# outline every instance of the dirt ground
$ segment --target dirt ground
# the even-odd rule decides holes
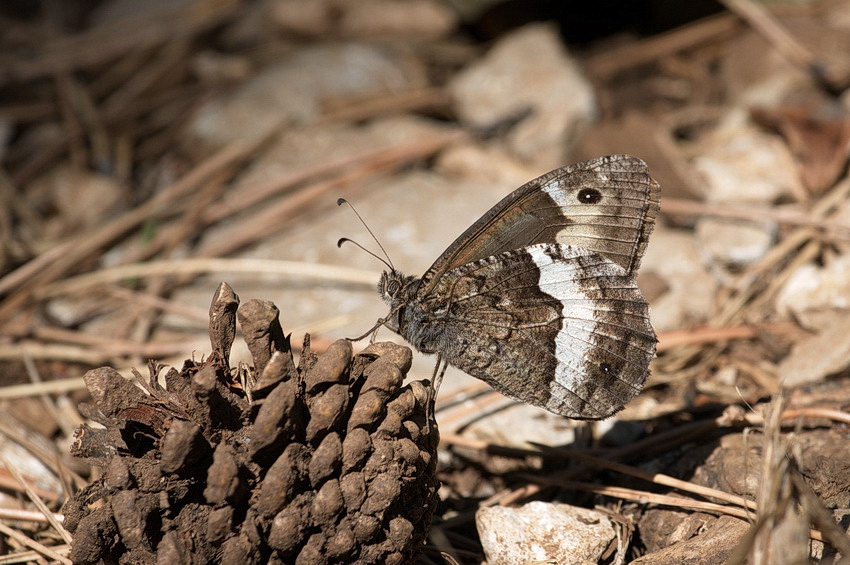
[[[173,562],[316,563],[849,563],[850,557],[850,4],[847,0],[676,2],[457,2],[430,0],[229,0],[20,2],[0,4],[0,515],[0,562],[121,563]],[[661,186],[660,210],[637,277],[659,342],[644,391],[613,417],[599,422],[573,421],[509,399],[451,367],[432,407],[427,392],[436,358],[390,344],[405,342],[387,330],[352,343],[388,311],[375,289],[385,255],[406,274],[421,276],[461,232],[513,189],[554,168],[614,153],[638,156]]]

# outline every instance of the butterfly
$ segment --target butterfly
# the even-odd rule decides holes
[[[602,419],[616,412],[642,390],[658,342],[649,319],[648,306],[634,280],[659,208],[660,185],[651,178],[644,161],[628,155],[611,155],[557,169],[527,183],[504,198],[459,236],[421,277],[406,276],[392,267],[382,273],[377,289],[390,308],[389,316],[378,321],[403,337],[420,352],[438,354],[438,364],[447,363],[483,381],[508,397],[575,419]]]

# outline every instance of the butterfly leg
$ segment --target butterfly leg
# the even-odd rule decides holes
[[[436,396],[442,383],[446,371],[449,363],[443,358],[442,354],[438,354],[431,382],[431,388],[433,396],[433,400],[436,401]]]
[[[382,318],[377,320],[376,324],[369,330],[361,335],[357,337],[345,338],[349,341],[354,342],[359,341],[367,337],[370,337],[370,344],[374,342],[377,332],[380,327],[386,323],[385,319]]]
[[[437,394],[448,366],[448,362],[444,360],[442,355],[438,354],[437,359],[432,376],[426,413],[428,423],[432,420],[436,421],[435,410]]]

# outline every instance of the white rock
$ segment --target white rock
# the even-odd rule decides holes
[[[266,5],[272,22],[284,31],[310,35],[329,35],[347,37],[360,37],[373,39],[377,37],[402,37],[406,40],[441,37],[450,32],[457,24],[457,15],[444,3],[434,0],[360,0],[356,2],[328,0],[270,0]]]
[[[596,563],[615,536],[615,531],[608,517],[600,512],[562,504],[535,501],[518,508],[496,507],[481,508],[476,514],[476,525],[488,563],[503,565],[526,565],[530,563],[543,561],[561,564],[572,564],[586,562]]]
[[[777,308],[780,313],[794,312],[797,316],[808,310],[815,310],[837,308],[850,308],[850,256],[844,255],[833,260],[823,267],[818,267],[812,264],[805,265],[797,269],[790,277],[780,292],[777,298]]]
[[[652,235],[641,266],[638,282],[644,277],[655,275],[665,283],[666,289],[663,293],[650,299],[652,323],[657,332],[676,329],[705,321],[709,314],[717,284],[714,278],[704,265],[694,239],[689,231],[681,230],[674,230],[658,225]]]
[[[796,342],[790,353],[778,366],[778,375],[783,386],[794,386],[821,381],[827,377],[844,371],[850,364],[850,316],[847,311],[836,310],[821,318],[820,331],[816,334]]]
[[[596,100],[591,86],[574,60],[566,52],[553,25],[535,24],[526,26],[506,36],[497,43],[487,55],[456,75],[449,85],[457,113],[463,121],[476,126],[488,126],[514,116],[530,107],[532,113],[511,130],[507,140],[511,151],[524,160],[535,162],[548,169],[555,168],[564,164],[570,141],[576,137],[581,127],[594,119],[596,114]]]
[[[760,223],[720,218],[704,217],[697,221],[695,228],[695,236],[699,245],[710,258],[710,262],[718,262],[722,264],[745,265],[751,264],[761,258],[772,246],[775,238],[776,228],[775,223]]]
[[[700,155],[693,160],[694,168],[704,177],[704,198],[710,202],[741,202],[770,204],[783,196],[802,192],[797,166],[787,146],[778,136],[769,134],[751,127],[727,127],[719,130],[701,142]]]

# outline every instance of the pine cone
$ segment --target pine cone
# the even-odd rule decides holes
[[[410,349],[389,343],[376,343],[352,358],[350,341],[335,341],[323,355],[310,353],[308,336],[296,369],[288,341],[280,327],[277,308],[268,301],[249,301],[238,310],[239,320],[254,360],[254,368],[229,369],[228,357],[235,333],[237,297],[226,283],[220,286],[210,310],[211,357],[203,362],[186,361],[180,373],[170,368],[159,381],[160,366],[151,364],[149,380],[135,374],[144,391],[108,367],[89,371],[84,378],[96,406],[87,412],[105,428],[80,427],[72,453],[103,469],[103,475],[65,504],[65,526],[75,535],[70,558],[76,563],[303,563],[409,563],[424,542],[436,501],[437,482],[435,477],[437,433],[426,385],[418,381],[401,386],[411,362]]]

